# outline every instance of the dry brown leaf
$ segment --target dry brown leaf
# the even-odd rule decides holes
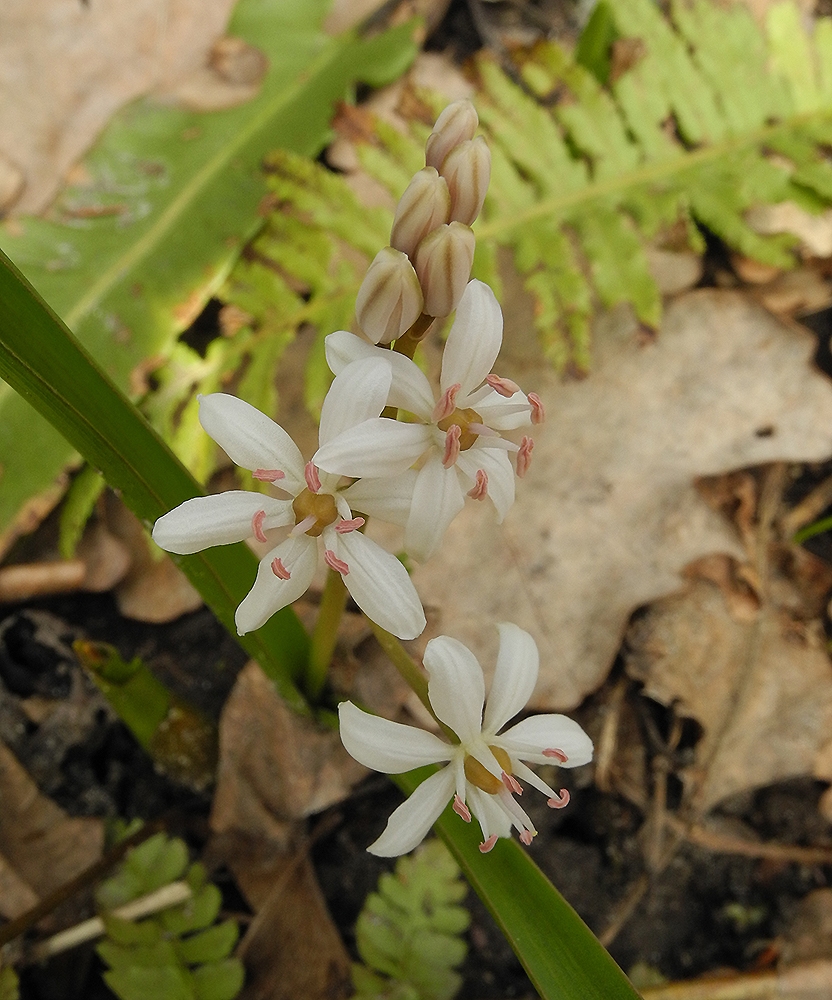
[[[94,863],[101,855],[103,843],[103,824],[99,819],[70,817],[52,801],[41,794],[29,776],[6,746],[0,742],[0,853],[13,868],[18,877],[40,896],[47,895]]]
[[[204,64],[213,42],[222,34],[235,0],[110,0],[106,3],[68,2],[64,0],[5,0],[0,8],[0,66],[4,67],[0,84],[0,151],[25,179],[25,187],[14,207],[18,212],[39,212],[55,194],[67,169],[85,152],[118,107],[143,94],[166,90]]]
[[[783,323],[738,293],[708,289],[685,294],[670,304],[657,337],[647,339],[626,308],[603,316],[595,326],[593,369],[584,381],[561,384],[535,354],[527,303],[518,296],[505,298],[506,334],[499,369],[543,397],[549,416],[538,434],[530,474],[518,485],[517,501],[500,528],[488,504],[471,504],[453,523],[438,554],[414,575],[424,602],[439,608],[436,628],[469,644],[488,667],[496,645],[495,621],[510,620],[533,632],[541,648],[541,676],[532,704],[545,709],[574,707],[603,681],[618,650],[628,618],[635,608],[680,588],[679,572],[691,561],[714,551],[743,557],[742,545],[726,521],[708,507],[692,484],[696,478],[777,460],[818,461],[832,454],[832,383],[812,367],[813,337]]]
[[[241,672],[223,711],[220,724],[220,759],[210,825],[216,834],[240,831],[252,837],[284,842],[286,833],[286,821],[307,816],[345,798],[353,784],[366,772],[344,750],[337,734],[293,713],[278,696],[272,684],[256,663],[250,662]]]
[[[692,583],[685,592],[656,602],[631,627],[627,635],[627,672],[644,683],[646,695],[665,705],[676,704],[677,711],[697,719],[704,732],[696,747],[696,761],[685,777],[691,785],[693,807],[702,813],[730,795],[792,777],[811,773],[832,726],[832,670],[819,623],[803,624],[772,604],[763,605],[754,621],[741,621],[731,614],[717,585],[703,580]]]
[[[0,853],[0,916],[6,919],[14,919],[27,911],[36,905],[38,901],[38,897],[28,884],[20,878],[8,861]]]

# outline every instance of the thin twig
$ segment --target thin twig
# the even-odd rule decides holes
[[[824,510],[832,504],[832,476],[829,476],[816,486],[797,504],[781,518],[781,529],[786,538],[790,538],[800,529],[818,518]]]

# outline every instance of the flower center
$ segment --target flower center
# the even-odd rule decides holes
[[[491,773],[478,761],[467,754],[464,759],[464,771],[466,779],[482,790],[490,794],[497,794],[504,786],[502,780]],[[503,748],[489,747],[505,773],[511,775],[511,765],[509,756]]]
[[[324,528],[336,520],[338,513],[334,497],[330,494],[313,493],[308,489],[304,489],[294,500],[292,506],[296,519],[297,524],[310,517],[315,517],[315,522],[304,532],[313,538],[320,536]]]
[[[459,409],[455,408],[451,414],[439,421],[437,425],[442,432],[447,432],[453,424],[459,426],[461,431],[460,442],[460,450],[468,450],[476,442],[478,434],[469,428],[471,424],[482,424],[482,417],[472,408]]]

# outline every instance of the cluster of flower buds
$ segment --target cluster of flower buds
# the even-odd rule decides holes
[[[426,167],[415,174],[399,202],[392,227],[390,245],[381,250],[370,265],[356,299],[356,319],[361,330],[374,344],[388,344],[412,330],[415,340],[424,335],[434,318],[447,317],[457,306],[469,280],[476,242],[471,226],[480,213],[490,179],[490,151],[483,137],[474,137],[479,121],[472,103],[464,99],[451,104],[440,115],[426,145]]]

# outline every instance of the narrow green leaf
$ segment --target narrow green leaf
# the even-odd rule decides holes
[[[639,1000],[638,994],[624,974],[585,924],[514,839],[500,839],[492,851],[484,855],[479,852],[480,831],[476,823],[464,824],[449,805],[435,825],[469,882],[487,907],[509,942],[543,1000]],[[392,777],[402,791],[409,794],[436,769],[423,768]]]
[[[0,251],[0,376],[48,419],[85,458],[102,473],[146,525],[190,497],[202,494],[201,489],[130,403],[115,388],[8,259]],[[257,559],[243,544],[220,547],[178,561],[214,612],[233,634],[234,611],[255,580]],[[306,663],[308,639],[295,614],[288,607],[273,617],[265,627],[240,639],[241,643],[261,664],[288,703],[301,712],[308,708],[292,678],[299,676]],[[18,451],[29,454],[21,445],[23,438],[17,444]]]

